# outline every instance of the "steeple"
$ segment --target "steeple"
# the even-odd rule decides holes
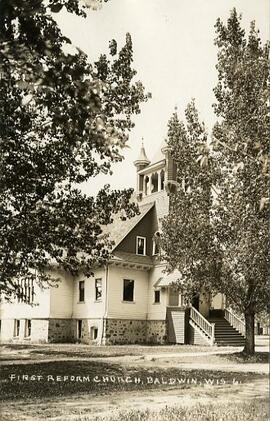
[[[138,158],[135,162],[134,160],[134,164],[137,169],[137,171],[139,171],[144,168],[148,165],[150,164],[150,160],[147,158],[144,146],[143,139],[142,137],[142,143],[140,153]]]

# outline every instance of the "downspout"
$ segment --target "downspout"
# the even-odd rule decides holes
[[[105,344],[106,336],[106,321],[108,314],[108,278],[109,268],[107,263],[105,266],[105,305],[103,319],[102,327],[102,331],[101,344],[103,345]]]

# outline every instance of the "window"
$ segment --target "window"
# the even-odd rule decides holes
[[[154,303],[160,303],[160,290],[155,290],[154,293]]]
[[[82,320],[78,320],[77,323],[77,338],[80,339],[82,338]]]
[[[14,322],[14,337],[18,337],[20,332],[20,320],[15,319]]]
[[[91,340],[96,340],[98,336],[98,328],[96,327],[91,327]]]
[[[83,281],[79,281],[79,302],[84,302],[85,296],[85,282]]]
[[[33,303],[34,301],[35,292],[34,291],[34,283],[33,279],[25,279],[23,280],[19,280],[17,286],[18,294],[17,298],[19,303],[20,302],[24,302],[28,304]]]
[[[139,255],[145,255],[146,253],[146,238],[144,237],[137,237],[136,252]]]
[[[134,280],[132,280],[124,279],[123,290],[123,301],[126,301],[130,302],[134,301]]]
[[[102,297],[102,279],[95,279],[95,300],[97,301],[101,301]]]
[[[31,335],[31,320],[27,319],[29,320],[25,320],[25,337],[30,337]]]
[[[153,248],[152,252],[154,256],[155,255],[159,254],[160,250],[160,233],[158,231],[154,234],[153,239]]]

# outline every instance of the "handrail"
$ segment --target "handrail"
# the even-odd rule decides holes
[[[243,335],[245,336],[245,323],[238,317],[234,314],[233,315],[232,311],[226,308],[225,309],[225,313],[224,318],[238,331]]]
[[[191,305],[190,312],[190,317],[193,322],[206,334],[211,341],[212,346],[214,343],[215,324],[213,323],[208,322],[208,320],[204,318],[204,316],[192,306]]]

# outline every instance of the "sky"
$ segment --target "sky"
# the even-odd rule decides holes
[[[62,12],[55,17],[64,34],[70,38],[74,44],[88,54],[90,62],[97,59],[101,53],[107,53],[110,39],[116,39],[120,48],[125,42],[125,35],[128,31],[132,36],[134,55],[134,67],[137,71],[136,79],[142,81],[147,92],[151,92],[153,98],[141,106],[141,114],[134,117],[135,127],[130,134],[128,147],[124,152],[125,160],[113,166],[113,176],[102,175],[90,180],[83,188],[86,193],[95,194],[105,183],[109,183],[113,189],[135,187],[136,179],[136,172],[133,162],[137,158],[143,137],[147,156],[151,160],[157,152],[162,142],[166,138],[168,121],[176,106],[180,119],[184,119],[184,111],[190,100],[194,97],[201,117],[210,133],[215,119],[212,107],[214,100],[213,89],[217,78],[215,66],[217,61],[217,49],[214,45],[215,31],[214,26],[218,16],[225,22],[234,6],[242,16],[242,26],[248,31],[250,22],[254,19],[264,42],[270,38],[270,0],[111,0],[98,10],[89,10],[86,19]]]

